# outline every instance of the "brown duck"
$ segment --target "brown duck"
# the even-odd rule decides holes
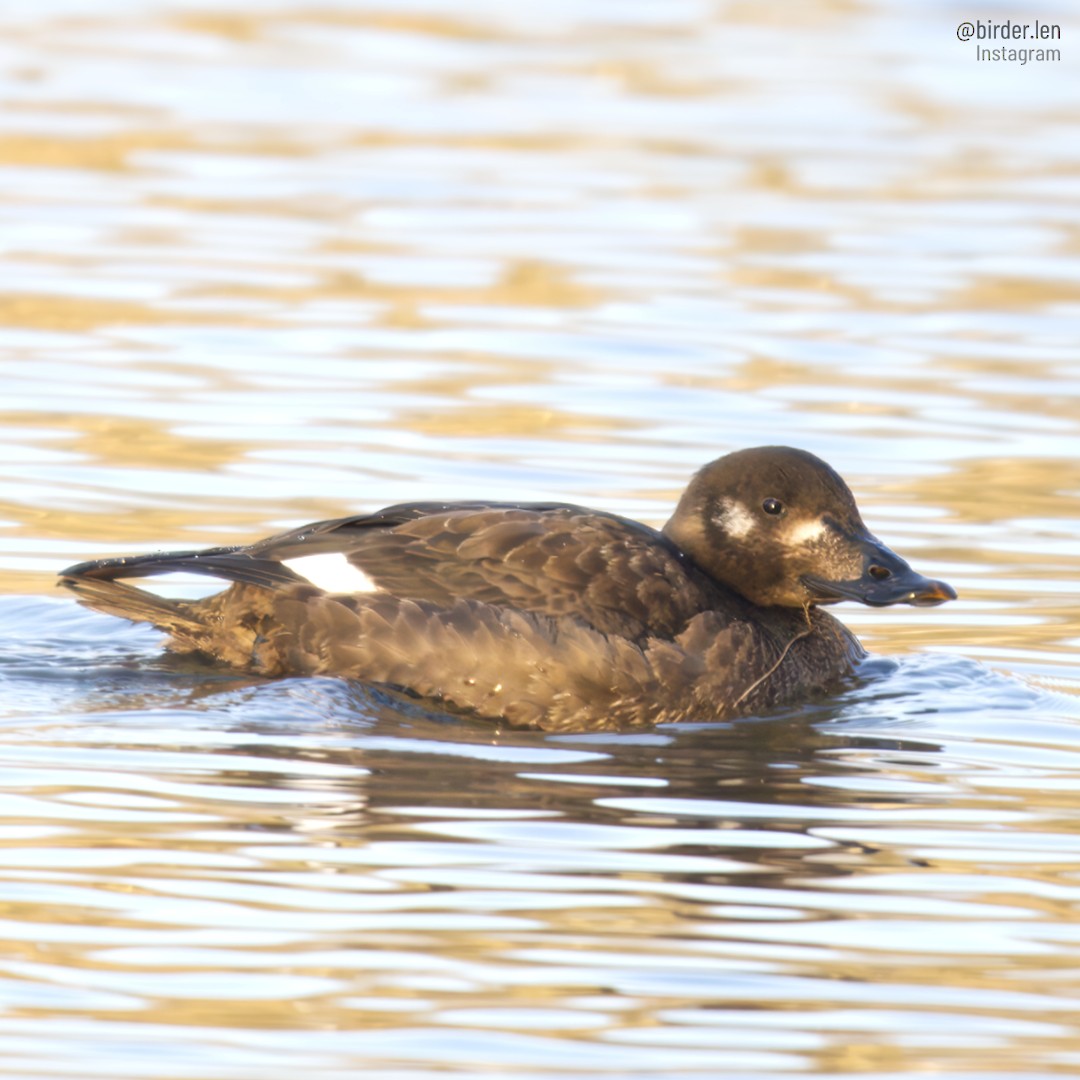
[[[836,685],[864,653],[853,634],[818,606],[847,599],[878,607],[898,603],[932,605],[956,598],[950,585],[922,577],[867,531],[847,484],[826,463],[803,450],[765,447],[730,453],[697,472],[663,531],[602,511],[558,503],[413,503],[303,527],[250,545],[107,559],[72,566],[59,579],[91,608],[155,625],[170,635],[169,647],[265,676],[332,675],[394,687],[469,714],[552,730],[608,728],[686,720],[715,720],[798,702]],[[197,601],[172,601],[118,581],[178,571],[208,575],[232,582],[222,593]]]

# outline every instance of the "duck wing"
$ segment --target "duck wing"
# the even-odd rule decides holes
[[[673,637],[697,614],[736,602],[733,594],[709,578],[668,539],[652,528],[620,517],[569,504],[425,503],[397,505],[375,513],[315,523],[247,546],[167,553],[99,561],[70,568],[61,577],[110,580],[179,571],[205,574],[272,590],[309,583],[329,594],[384,596],[426,602],[448,608],[461,600],[556,617],[575,616],[601,632],[639,640],[650,636]]]

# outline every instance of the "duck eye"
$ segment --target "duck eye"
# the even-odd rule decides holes
[[[783,510],[783,505],[778,499],[769,497],[765,499],[762,505],[763,510],[768,514],[773,515],[779,515]]]

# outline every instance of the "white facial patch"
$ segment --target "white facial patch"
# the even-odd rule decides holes
[[[282,561],[282,564],[327,593],[336,594],[370,593],[378,591],[378,586],[363,572],[351,564],[342,553],[325,553],[316,555],[304,556]]]
[[[794,522],[786,533],[784,539],[789,546],[798,546],[810,543],[823,537],[829,528],[821,518]]]
[[[728,535],[735,538],[740,538],[746,536],[756,527],[756,523],[752,515],[744,505],[735,500],[728,498],[722,498],[719,503],[720,509],[713,519],[716,524]]]

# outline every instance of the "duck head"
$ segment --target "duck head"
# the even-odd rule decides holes
[[[875,607],[903,603],[926,607],[957,598],[955,590],[946,583],[921,576],[866,529],[849,487],[831,467],[810,453],[787,447],[763,447],[734,452],[705,466],[694,477],[663,532],[707,572],[757,605],[796,607],[853,600]]]

